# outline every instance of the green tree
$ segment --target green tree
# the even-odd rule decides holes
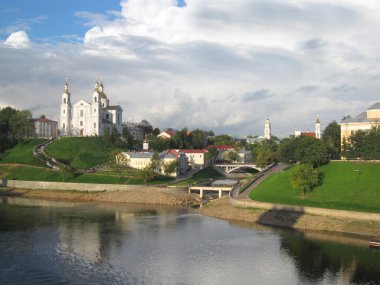
[[[125,141],[127,144],[129,149],[133,149],[134,147],[135,142],[134,138],[130,132],[129,131],[128,127],[124,126],[126,127],[123,127],[122,132],[122,136]]]
[[[293,170],[290,175],[291,182],[294,188],[298,189],[303,192],[302,193],[304,196],[306,192],[312,191],[316,186],[320,185],[321,181],[321,176],[320,172],[316,169],[314,169],[312,165],[308,164],[298,164]]]
[[[143,119],[138,125],[138,127],[140,127],[143,131],[144,132],[144,136],[152,133],[153,132],[153,128],[152,126],[147,120]]]
[[[103,134],[103,138],[105,145],[108,145],[111,141],[111,136],[110,129],[107,125],[104,129]]]
[[[239,157],[237,152],[235,151],[229,151],[227,155],[228,160],[230,160],[232,162],[236,162],[238,160],[238,156]]]
[[[155,137],[161,133],[160,130],[161,129],[155,128],[154,128],[152,133]]]
[[[298,145],[299,143],[299,138],[292,137],[290,138],[286,138],[281,141],[278,147],[278,155],[279,161],[286,163],[295,163],[296,161],[295,153]]]
[[[7,108],[0,109],[0,152],[1,152],[13,146],[16,142],[12,133],[10,123],[10,119],[16,112],[17,114],[17,110],[10,107],[5,107]]]
[[[155,178],[155,173],[149,166],[142,169],[137,172],[137,177],[142,180],[143,180],[144,183],[147,183]]]
[[[298,145],[296,149],[295,156],[297,160],[301,163],[306,164],[311,164],[314,168],[322,165],[328,163],[328,155],[326,147],[324,143],[320,140],[315,138],[309,137],[301,137]]]
[[[22,111],[18,111],[12,115],[9,121],[11,131],[14,137],[18,142],[19,143],[24,139],[29,137],[33,131],[34,126],[35,125],[31,124],[30,120],[32,116],[31,112],[27,110],[20,110]]]
[[[328,155],[330,159],[338,159],[340,158],[341,146],[341,130],[339,124],[335,121],[331,121],[326,127],[323,132],[322,136],[322,140],[325,144],[327,149]]]
[[[222,135],[215,136],[214,141],[213,139],[213,144],[216,145],[232,145],[234,143],[234,139],[230,136],[226,134],[222,134]]]
[[[110,153],[106,164],[112,171],[118,175],[119,181],[121,181],[124,177],[128,175],[128,169],[129,159],[124,155],[123,155],[121,150],[114,150],[110,152]]]
[[[276,149],[277,147],[273,141],[269,140],[267,140],[258,145],[257,152],[256,165],[263,168],[277,161],[277,156]]]
[[[160,161],[159,153],[156,151],[155,151],[152,156],[150,162],[149,167],[152,171],[156,172],[159,169]]]
[[[205,136],[205,132],[204,132],[201,130],[197,129],[192,131],[190,136],[191,138],[191,148],[197,149],[201,149],[205,147],[207,142]]]
[[[116,143],[118,140],[120,136],[120,135],[115,127],[113,127],[111,131],[110,140],[113,145],[116,144]]]
[[[169,176],[171,174],[176,172],[179,164],[178,160],[173,160],[173,161],[165,163],[163,163],[163,170],[165,174],[165,175]]]
[[[206,154],[206,158],[210,160],[211,160],[212,165],[214,162],[215,164],[215,161],[219,154],[219,150],[218,152],[217,148],[213,147],[209,147],[208,150],[208,152]]]

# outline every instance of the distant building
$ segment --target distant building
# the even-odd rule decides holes
[[[358,130],[369,130],[373,127],[380,126],[380,102],[378,102],[369,107],[366,111],[361,113],[353,118],[349,117],[344,119],[339,123],[341,128],[341,142],[345,138],[347,138],[354,132]]]
[[[321,131],[320,120],[318,117],[315,122],[315,131],[301,131],[295,130],[294,132],[294,136],[297,137],[311,137],[319,139],[321,138]]]
[[[165,175],[164,171],[163,164],[169,163],[173,161],[178,161],[177,171],[170,174],[170,176],[176,177],[176,176],[185,172],[187,167],[186,164],[186,156],[182,153],[173,153],[169,151],[166,151],[159,153],[159,166],[154,172]],[[133,168],[139,169],[143,169],[149,166],[151,162],[154,152],[125,152],[121,153],[126,157],[128,161],[128,165]]]
[[[58,122],[48,119],[44,117],[40,117],[42,118],[37,118],[31,119],[32,124],[33,123],[35,131],[34,133],[36,138],[57,138],[58,136]]]
[[[176,133],[176,131],[174,130],[167,130],[162,132],[158,135],[156,136],[160,138],[168,139],[172,138]]]
[[[60,135],[69,136],[103,136],[105,128],[116,129],[121,135],[122,131],[122,108],[118,105],[111,106],[108,98],[104,91],[104,84],[96,82],[92,95],[91,104],[83,99],[72,105],[71,102],[71,95],[69,91],[67,82],[65,85],[61,100],[60,123],[59,125]]]
[[[270,119],[266,119],[264,127],[264,138],[268,140],[271,139],[271,124],[269,120]]]
[[[139,127],[138,123],[132,122],[125,122],[124,124],[123,122],[123,127],[127,127],[129,132],[133,137],[135,140],[139,140],[139,141],[144,139],[144,130],[140,127]]]
[[[206,154],[209,152],[205,149],[178,149],[174,150],[171,150],[179,153],[184,153],[185,157],[186,156],[188,163],[189,164],[193,166],[204,166],[209,163],[208,162],[206,156]]]

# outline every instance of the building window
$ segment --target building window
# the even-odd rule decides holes
[[[96,113],[96,108],[94,108],[94,113]]]
[[[94,101],[96,104],[97,100],[97,97],[94,97]]]
[[[63,109],[63,114],[65,114],[65,109]]]
[[[65,129],[65,123],[63,123],[63,129]]]
[[[83,126],[83,121],[80,121],[80,126]]]
[[[66,104],[66,98],[63,98],[63,103]]]
[[[94,128],[96,128],[96,123],[94,121]]]
[[[106,114],[106,119],[109,120],[109,114]]]
[[[104,103],[102,103],[102,107],[104,108]]]
[[[83,117],[83,110],[80,110],[80,117]]]

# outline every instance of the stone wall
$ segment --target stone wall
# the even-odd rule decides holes
[[[36,189],[41,190],[65,190],[88,191],[116,191],[120,190],[127,191],[134,191],[142,188],[146,186],[141,185],[133,185],[111,184],[103,184],[81,183],[76,183],[54,182],[32,181],[10,180],[4,179],[0,179],[0,187],[11,187],[36,190]]]
[[[374,213],[357,212],[351,211],[340,210],[319,208],[312,207],[298,206],[279,204],[260,202],[252,200],[241,200],[230,198],[229,200],[232,205],[245,208],[256,208],[269,210],[286,211],[302,213],[314,215],[333,217],[340,218],[347,218],[351,219],[360,220],[380,221],[380,214]]]

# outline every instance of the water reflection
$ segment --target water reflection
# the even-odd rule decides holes
[[[356,240],[355,245],[351,244],[346,244],[335,241],[333,235],[309,234],[306,238],[304,233],[298,232],[281,232],[281,249],[283,253],[292,258],[297,270],[300,279],[310,281],[317,283],[322,282],[327,276],[332,279],[336,278],[339,284],[380,284],[380,278],[379,269],[380,267],[380,255],[378,251],[373,249],[369,249],[367,241]],[[337,235],[336,240],[342,240]]]
[[[155,284],[348,284],[379,284],[380,251],[370,250],[365,242],[354,244],[348,239],[347,243],[337,243],[333,235],[307,234],[272,229],[255,225],[231,223],[198,215],[188,210],[174,207],[139,205],[119,205],[44,201],[20,198],[6,198],[0,206],[0,284],[14,283],[21,284]]]

